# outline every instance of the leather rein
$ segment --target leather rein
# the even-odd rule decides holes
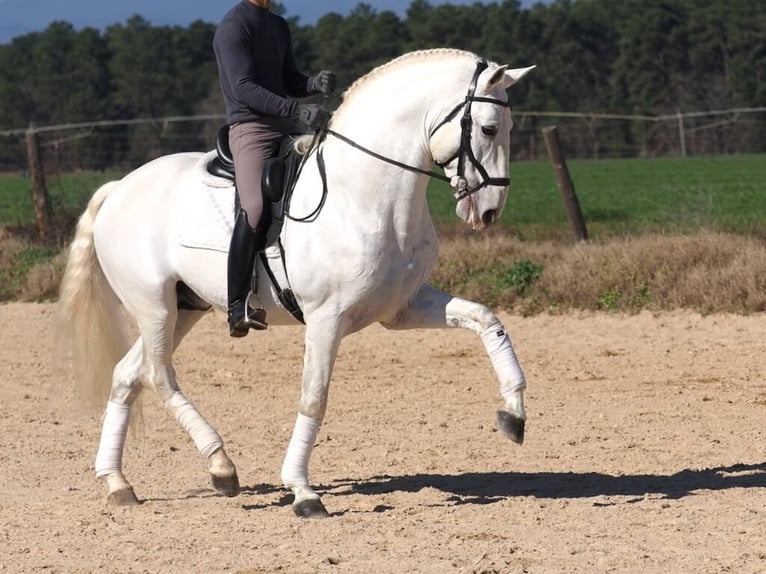
[[[479,77],[489,64],[483,59],[477,62],[475,71],[464,100],[457,104],[431,132],[429,138],[433,137],[438,130],[452,121],[463,109],[463,114],[460,120],[461,130],[460,144],[456,152],[448,159],[441,162],[435,161],[436,165],[442,168],[458,159],[457,176],[460,182],[460,188],[455,193],[455,199],[459,201],[470,196],[486,186],[500,186],[505,187],[510,184],[510,178],[490,177],[483,165],[476,158],[471,145],[473,120],[471,114],[472,102],[490,103],[504,107],[510,107],[507,101],[475,95]],[[431,170],[425,170],[399,161],[376,152],[357,143],[346,136],[327,128],[324,132],[359,150],[379,160],[409,171],[426,175],[451,184],[451,179],[445,175]],[[466,161],[470,162],[482,177],[481,183],[473,188],[469,188],[465,176]]]

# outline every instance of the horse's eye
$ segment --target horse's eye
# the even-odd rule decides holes
[[[489,125],[487,126],[482,126],[481,130],[483,134],[489,137],[495,137],[498,131],[498,126]]]

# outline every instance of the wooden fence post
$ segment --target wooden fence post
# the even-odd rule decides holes
[[[588,241],[588,235],[585,222],[575,190],[573,182],[570,175],[561,149],[556,126],[549,126],[542,129],[547,151],[554,168],[558,184],[576,240],[581,241]]]
[[[30,124],[29,128],[26,133],[26,141],[28,165],[31,181],[31,192],[35,213],[37,229],[40,235],[43,239],[49,239],[52,233],[52,225],[49,198],[46,186],[42,158],[40,152],[39,138],[36,130],[34,124]]]
[[[679,109],[677,111],[677,115],[676,115],[678,123],[679,138],[680,150],[681,157],[686,157],[687,155],[686,142],[685,133],[684,116]]]

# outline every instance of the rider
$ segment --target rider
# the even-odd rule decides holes
[[[242,0],[225,15],[216,31],[213,43],[229,129],[229,142],[235,166],[237,191],[241,208],[237,211],[228,257],[228,316],[230,336],[244,337],[250,328],[264,330],[267,326],[264,308],[252,308],[247,304],[256,254],[265,248],[269,217],[263,217],[263,200],[261,190],[261,177],[265,161],[277,154],[280,142],[287,135],[296,131],[296,120],[313,132],[325,128],[330,115],[321,105],[290,100],[287,96],[299,98],[318,93],[328,94],[334,89],[335,77],[332,72],[322,71],[311,77],[304,76],[298,69],[293,56],[290,32],[286,20],[270,11],[271,0]]]

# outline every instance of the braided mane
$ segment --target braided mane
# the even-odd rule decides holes
[[[382,74],[411,63],[429,59],[450,58],[462,57],[468,59],[476,60],[477,56],[470,52],[462,50],[446,48],[436,48],[409,52],[375,68],[365,75],[357,79],[343,94],[343,103],[341,108],[352,99],[354,95],[359,89],[370,81],[375,79]]]

